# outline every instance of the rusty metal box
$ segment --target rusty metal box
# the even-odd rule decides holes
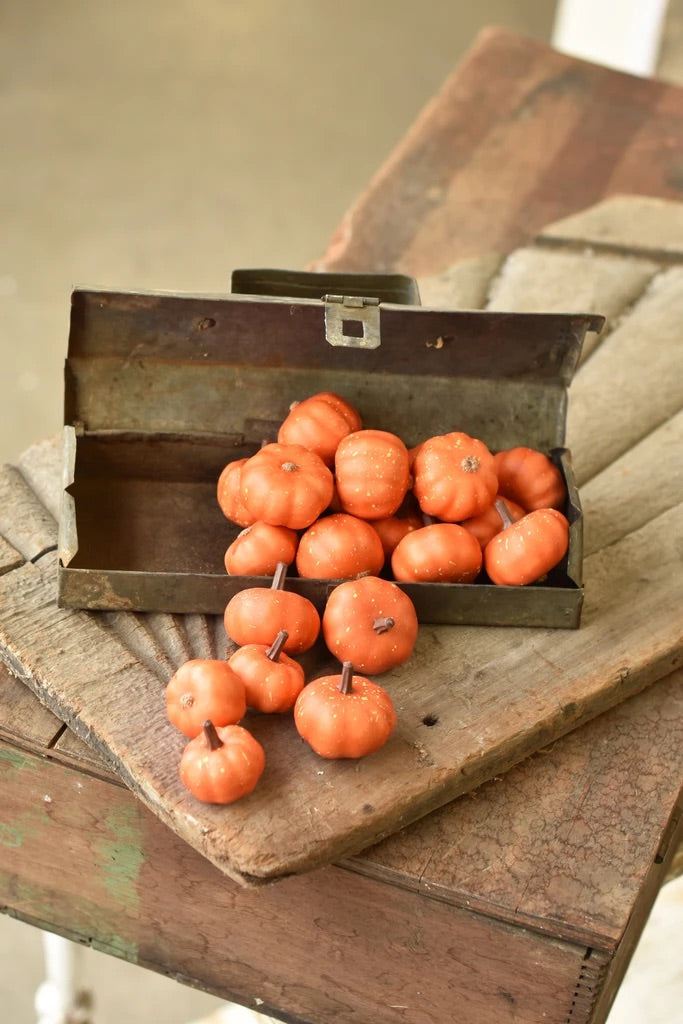
[[[74,290],[65,374],[64,482],[59,541],[59,604],[68,607],[219,614],[238,588],[266,584],[262,578],[227,576],[223,563],[225,549],[238,530],[223,517],[216,500],[216,480],[227,462],[255,452],[264,440],[272,440],[292,401],[326,389],[340,393],[360,409],[364,426],[396,432],[409,447],[431,435],[461,430],[482,439],[493,451],[524,444],[547,452],[563,470],[569,491],[570,552],[541,585],[503,587],[480,581],[472,584],[404,584],[424,622],[578,627],[582,603],[582,514],[568,450],[564,447],[567,394],[586,332],[600,330],[603,320],[595,315],[445,311],[421,307],[416,282],[400,275],[339,275],[237,270],[229,296],[144,294],[82,289]],[[309,596],[321,609],[333,583],[301,579],[291,573],[287,586]]]

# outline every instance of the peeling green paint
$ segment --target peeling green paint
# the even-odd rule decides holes
[[[134,964],[139,963],[139,951],[136,943],[102,926],[102,908],[87,900],[68,895],[68,916],[66,920],[53,905],[50,892],[31,884],[19,880],[13,875],[0,869],[0,888],[3,893],[11,894],[11,902],[1,910],[40,929],[62,931],[71,939]],[[90,922],[95,922],[94,928],[89,928]]]
[[[110,895],[121,905],[134,912],[139,902],[137,887],[139,875],[144,863],[144,856],[142,850],[142,839],[136,807],[116,807],[109,810],[105,817],[108,833],[115,838],[98,840],[97,847],[99,862],[103,872],[103,881]]]

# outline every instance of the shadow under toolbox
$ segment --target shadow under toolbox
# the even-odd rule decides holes
[[[268,585],[262,577],[227,576],[223,561],[225,549],[240,529],[225,519],[216,501],[216,481],[227,462],[255,453],[264,440],[274,440],[292,402],[326,389],[342,395],[359,410],[365,427],[395,432],[410,447],[430,436],[459,430],[483,440],[493,452],[522,444],[548,453],[564,473],[569,496],[565,513],[570,522],[569,553],[541,584],[518,587],[495,586],[485,581],[468,584],[401,583],[424,622],[578,627],[582,603],[582,515],[568,450],[564,448],[567,393],[587,331],[600,331],[604,318],[595,315],[445,311],[422,308],[414,280],[398,275],[340,275],[237,270],[228,296],[123,293],[83,289],[74,290],[65,378],[65,460],[59,546],[59,604],[77,608],[221,614],[232,594],[247,586]],[[298,579],[292,569],[287,585],[323,606],[333,582]]]

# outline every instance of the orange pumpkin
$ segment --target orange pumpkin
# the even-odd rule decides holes
[[[329,595],[322,618],[322,630],[327,647],[341,662],[349,661],[356,670],[373,674],[384,672],[406,661],[412,653],[418,633],[418,620],[412,601],[394,582],[366,575],[360,579],[339,584]]]
[[[240,591],[229,600],[224,613],[224,622],[226,631],[231,640],[240,645],[255,643],[268,645],[281,629],[289,634],[283,650],[288,654],[293,655],[302,653],[314,645],[320,630],[320,618],[313,603],[302,595],[284,589],[287,567],[284,563],[279,563],[270,587],[251,587]]]
[[[191,738],[199,734],[206,719],[210,717],[216,725],[222,726],[239,722],[246,714],[246,697],[244,684],[225,661],[213,659],[191,659],[182,664],[168,682],[165,692],[167,717],[180,732]]]
[[[252,792],[260,778],[265,766],[265,754],[263,748],[248,730],[236,724],[217,728],[207,719],[202,731],[186,745],[180,760],[179,773],[182,783],[199,801],[216,804],[230,804]]]
[[[304,685],[304,670],[300,664],[283,652],[283,648],[288,638],[287,630],[281,630],[269,646],[258,644],[249,644],[240,648],[230,657],[229,664],[244,684],[246,695],[246,702],[248,707],[264,713],[281,713],[292,709]]]
[[[459,524],[475,536],[483,550],[488,542],[507,525],[501,514],[497,500],[490,506],[477,516],[464,520]],[[512,520],[515,521],[521,518],[525,513],[525,508],[506,498],[504,503]],[[502,496],[497,497],[502,501]]]
[[[241,470],[240,483],[241,498],[248,511],[256,519],[295,530],[306,528],[319,516],[332,500],[334,486],[332,474],[319,456],[301,446],[272,443],[265,445],[254,455],[249,458]]]
[[[562,513],[554,509],[541,509],[532,511],[516,522],[513,522],[489,542],[484,552],[484,563],[487,574],[494,584],[512,586],[521,586],[538,581],[546,573],[558,564],[567,552],[569,540],[569,523]]]
[[[350,661],[343,664],[342,674],[324,676],[310,682],[302,691],[297,700],[294,711],[294,721],[298,732],[319,756],[326,758],[359,758],[373,753],[385,744],[395,729],[397,718],[390,696],[384,689],[363,676],[354,676]]]
[[[331,579],[351,579],[362,573],[378,574],[384,564],[384,552],[378,534],[368,522],[345,513],[340,513],[327,516],[316,521],[301,537],[296,556],[296,566],[300,577]]]
[[[240,532],[226,550],[224,561],[226,571],[232,575],[262,575],[273,576],[280,561],[289,565],[294,561],[298,544],[298,535],[295,531],[283,526],[275,526],[259,520]]]
[[[381,430],[365,429],[347,435],[338,446],[335,459],[336,488],[343,510],[360,518],[371,520],[381,519],[394,514],[400,506],[410,486],[410,475],[408,450],[402,440],[393,433]]]
[[[217,497],[218,503],[224,515],[232,522],[245,528],[255,521],[255,517],[247,510],[242,500],[240,490],[240,480],[242,468],[247,461],[246,457],[231,462],[226,465],[219,476],[217,486]]]
[[[461,432],[453,432],[424,440],[415,457],[413,465],[414,482],[413,489],[423,512],[440,520],[453,523],[478,515],[491,505],[496,495],[498,486],[493,457],[486,445],[481,441]]]
[[[383,548],[385,559],[390,558],[399,541],[408,533],[421,528],[424,524],[423,520],[418,514],[409,514],[404,516],[396,515],[377,520],[373,520],[371,524],[378,534]]]
[[[350,403],[332,392],[321,392],[303,401],[294,403],[278,431],[278,442],[284,444],[298,444],[318,454],[329,467],[333,466],[336,449],[342,438],[354,431],[360,430],[362,425],[360,415]]]
[[[499,452],[494,457],[494,464],[499,483],[498,489],[502,496],[518,503],[527,511],[544,508],[562,509],[567,497],[567,491],[562,472],[546,454],[528,447],[520,446]]]
[[[391,564],[394,579],[404,582],[472,583],[480,573],[482,562],[482,551],[479,543],[472,533],[455,523],[435,523],[409,533],[399,542],[392,555]]]

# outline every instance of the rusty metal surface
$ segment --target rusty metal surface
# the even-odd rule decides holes
[[[232,594],[255,579],[225,575],[222,555],[238,530],[222,516],[214,496],[219,473],[228,461],[253,453],[263,441],[273,440],[291,402],[320,390],[335,390],[358,406],[365,425],[394,431],[409,445],[456,428],[481,438],[494,450],[522,443],[550,452],[564,471],[570,493],[567,513],[572,525],[569,555],[542,587],[502,588],[480,583],[470,585],[406,584],[422,621],[577,627],[581,609],[581,512],[568,453],[563,447],[568,384],[576,366],[586,331],[600,329],[602,318],[590,315],[518,314],[428,310],[418,306],[380,304],[381,344],[376,350],[330,346],[324,339],[324,300],[235,295],[222,297],[135,294],[78,290],[73,294],[71,330],[65,372],[65,487],[60,528],[59,603],[72,607],[220,614]],[[288,583],[322,607],[331,583],[294,579]]]

